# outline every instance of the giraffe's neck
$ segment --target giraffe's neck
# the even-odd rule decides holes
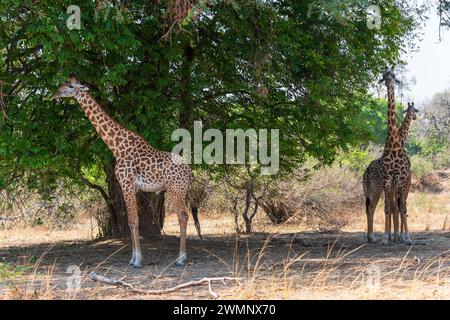
[[[408,110],[403,121],[402,125],[399,130],[399,131],[400,142],[403,148],[405,145],[409,131],[412,120],[412,113],[409,108]]]
[[[391,150],[400,147],[396,117],[395,94],[393,85],[391,83],[387,85],[388,97],[388,135],[385,146],[385,150]]]
[[[107,114],[91,95],[85,92],[81,92],[75,96],[81,107],[101,138],[108,146],[114,155],[117,157],[118,153],[118,145],[122,142],[122,138],[128,136],[131,132],[119,124]]]

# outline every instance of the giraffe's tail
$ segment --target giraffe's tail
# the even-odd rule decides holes
[[[196,207],[192,207],[191,210],[197,233],[201,240],[202,239],[203,239],[201,234],[201,230],[200,223],[198,217],[198,208]]]
[[[369,212],[370,208],[369,210],[371,203],[371,199],[368,197],[366,197],[366,214],[369,214]]]

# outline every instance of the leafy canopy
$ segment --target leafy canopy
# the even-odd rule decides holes
[[[81,2],[81,29],[68,30],[66,9],[73,2],[60,0],[42,1],[0,0],[0,69],[2,117],[0,121],[0,188],[13,188],[18,182],[39,190],[55,187],[59,179],[66,178],[81,184],[80,171],[100,171],[104,164],[111,161],[111,153],[99,138],[75,101],[54,102],[47,100],[69,74],[75,72],[112,116],[125,126],[140,133],[157,148],[170,150],[174,144],[170,139],[173,130],[180,127],[191,129],[195,120],[202,120],[205,128],[280,128],[280,164],[283,172],[287,172],[310,156],[329,164],[339,150],[371,138],[372,125],[382,125],[363,121],[360,116],[371,106],[368,91],[387,65],[396,64],[418,20],[417,16],[390,0],[376,1],[382,9],[382,29],[368,29],[366,21],[366,1],[348,1],[351,15],[339,19],[334,15],[307,14],[310,4],[316,5],[322,1],[214,1],[206,6],[207,10],[182,24],[184,31],[174,32],[169,40],[163,38],[166,22],[166,1],[127,1],[120,8],[112,4],[98,8],[93,0]]]

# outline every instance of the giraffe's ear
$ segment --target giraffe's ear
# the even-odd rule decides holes
[[[89,88],[87,86],[81,85],[79,87],[80,91],[89,91]]]

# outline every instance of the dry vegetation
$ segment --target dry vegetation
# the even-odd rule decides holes
[[[450,186],[447,172],[440,172],[439,190],[424,192],[417,184],[409,199],[410,222],[415,244],[410,248],[398,243],[384,248],[379,244],[370,245],[365,242],[365,216],[362,206],[356,205],[347,209],[339,207],[345,217],[345,225],[337,232],[323,232],[312,230],[307,220],[296,219],[280,225],[273,225],[266,216],[260,213],[254,220],[254,235],[236,235],[233,216],[214,211],[200,217],[205,240],[197,239],[192,221],[189,227],[189,263],[184,270],[173,266],[178,247],[178,226],[175,216],[167,217],[163,236],[146,238],[143,242],[144,266],[141,270],[130,269],[127,264],[131,248],[127,240],[94,241],[93,223],[86,212],[68,230],[57,230],[42,226],[30,228],[16,228],[0,231],[0,297],[6,299],[161,299],[166,297],[134,294],[125,289],[91,281],[88,276],[91,271],[113,278],[122,278],[140,289],[159,289],[206,277],[230,276],[244,278],[241,284],[214,284],[213,289],[221,298],[238,299],[450,299],[450,221],[448,217],[450,210]],[[167,295],[174,299],[211,299],[207,286],[186,289]],[[65,273],[70,265],[79,266],[81,273],[81,290],[67,289],[67,281],[72,273]],[[383,227],[382,200],[376,214],[376,230],[381,234]],[[315,189],[311,186],[311,195]]]

